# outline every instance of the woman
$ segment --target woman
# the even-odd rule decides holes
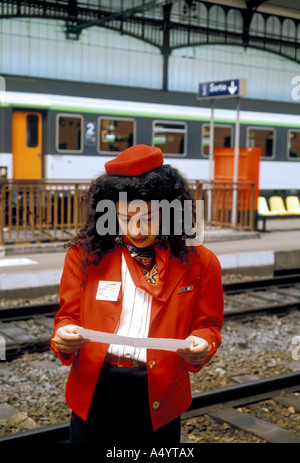
[[[93,182],[87,196],[88,216],[86,224],[72,243],[66,255],[60,290],[61,307],[55,318],[51,347],[63,363],[72,366],[66,386],[66,400],[72,410],[71,427],[71,442],[95,442],[107,444],[174,444],[180,441],[180,416],[191,404],[190,372],[198,372],[213,356],[221,343],[220,333],[223,317],[223,297],[220,265],[214,254],[203,246],[187,246],[187,234],[184,227],[183,208],[191,200],[190,191],[185,180],[176,169],[164,164],[161,149],[136,144],[105,164],[106,172]],[[190,341],[189,347],[172,351],[98,342],[91,342],[78,334],[76,326],[92,330],[137,338],[170,338]],[[180,219],[173,212],[167,228],[158,205],[161,200],[182,206]],[[146,208],[134,208],[137,200]],[[115,223],[120,225],[119,230],[113,228]],[[178,234],[178,222],[181,230]]]

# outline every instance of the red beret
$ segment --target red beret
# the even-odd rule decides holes
[[[143,174],[162,165],[164,161],[162,151],[158,148],[140,144],[141,145],[136,145],[129,148],[120,153],[117,157],[105,163],[105,168],[107,175],[135,176]]]

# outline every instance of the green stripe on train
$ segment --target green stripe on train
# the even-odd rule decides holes
[[[183,121],[210,122],[210,117],[185,116],[170,114],[151,113],[134,111],[120,111],[105,109],[100,110],[93,108],[83,108],[73,107],[73,108],[61,106],[54,106],[22,104],[18,104],[17,107],[29,110],[33,110],[46,109],[54,111],[58,111],[72,113],[99,114],[99,116],[104,115],[110,115],[128,117],[138,117],[156,119],[176,120]],[[257,126],[279,127],[296,128],[300,128],[300,123],[290,123],[290,124],[282,122],[256,121],[240,120],[240,125]],[[236,123],[235,119],[229,118],[228,119],[215,117],[214,123],[232,124]],[[0,103],[0,107],[13,107],[13,103]]]

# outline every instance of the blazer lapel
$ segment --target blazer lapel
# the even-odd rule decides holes
[[[164,286],[164,295],[163,300],[158,300],[157,298],[153,298],[150,321],[150,327],[156,317],[160,311],[164,308],[165,304],[171,296],[174,290],[180,281],[189,270],[189,266],[180,263],[178,259],[176,258],[170,253],[169,263],[168,267],[167,276]]]
[[[122,296],[123,292],[122,287],[122,283],[120,288],[117,301],[103,300],[97,298],[97,293],[99,282],[122,282],[121,260],[122,256],[121,250],[118,248],[112,252],[106,255],[101,262],[99,266],[95,267],[90,271],[88,276],[89,280],[89,297],[85,304],[89,304],[87,311],[86,322],[89,321],[93,327],[85,326],[87,328],[114,333],[120,318],[122,307]]]

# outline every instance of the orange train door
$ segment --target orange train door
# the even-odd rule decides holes
[[[42,179],[42,113],[17,111],[13,112],[12,125],[12,142],[13,164],[13,178],[20,179]]]

